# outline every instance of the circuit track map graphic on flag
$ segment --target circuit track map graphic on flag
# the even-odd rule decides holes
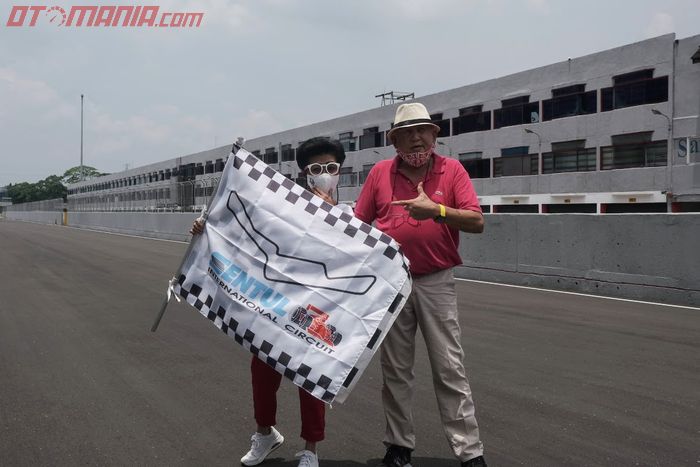
[[[325,402],[343,402],[359,379],[410,294],[411,284],[408,262],[393,239],[340,209],[327,203],[268,166],[244,149],[234,146],[211,204],[203,234],[195,237],[177,277],[174,290],[224,333],[295,384]],[[225,358],[241,358],[235,354]]]
[[[271,281],[291,284],[302,285],[360,295],[365,295],[376,281],[376,276],[372,275],[358,276],[339,276],[333,277],[329,276],[327,266],[324,262],[281,254],[279,245],[256,229],[254,224],[247,211],[244,203],[234,190],[229,194],[229,200],[227,206],[234,216],[241,227],[265,256],[265,264],[263,270],[265,278]],[[306,280],[293,278],[288,280],[272,277],[274,275],[268,273],[270,259],[272,255],[309,263],[306,267],[311,270],[303,272],[312,277]],[[368,279],[366,287],[353,290],[338,288],[343,284],[350,285],[351,279]],[[321,271],[329,284],[337,283],[339,287],[331,287],[324,285],[318,280],[323,278],[317,276]],[[268,243],[274,247],[274,251],[269,251],[262,247],[261,243]],[[311,268],[312,265],[320,266],[320,268]]]

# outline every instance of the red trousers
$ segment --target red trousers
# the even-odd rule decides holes
[[[251,365],[255,422],[260,426],[267,427],[276,425],[276,415],[277,403],[276,394],[281,383],[282,375],[262,361],[254,356]],[[298,388],[300,401],[301,423],[301,438],[309,442],[318,442],[324,440],[325,420],[325,404],[301,388]]]

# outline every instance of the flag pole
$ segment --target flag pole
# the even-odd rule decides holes
[[[168,284],[168,289],[162,303],[159,311],[151,328],[151,332],[155,332],[159,326],[160,322],[164,315],[173,293],[173,288],[177,281],[177,277],[173,275]],[[195,243],[195,237],[193,236],[183,257],[180,264],[177,269],[178,274],[180,272],[191,252]],[[198,220],[206,220],[208,213],[215,196],[213,194],[209,200],[207,206],[202,211]],[[240,146],[234,142],[231,153],[235,155],[242,146]],[[179,302],[179,297],[176,297]]]

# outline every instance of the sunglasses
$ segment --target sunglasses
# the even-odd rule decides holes
[[[325,171],[327,173],[331,175],[338,175],[340,168],[340,164],[336,162],[329,162],[324,164],[316,163],[309,164],[305,168],[309,174],[316,176],[321,174]]]

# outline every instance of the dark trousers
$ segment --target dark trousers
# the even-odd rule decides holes
[[[251,366],[254,408],[254,414],[256,422],[259,426],[267,427],[276,425],[276,417],[277,403],[276,394],[281,383],[282,375],[256,357],[253,357]],[[302,428],[300,437],[309,442],[318,442],[324,440],[325,422],[325,403],[316,398],[301,388],[298,388],[300,402],[301,422]]]

